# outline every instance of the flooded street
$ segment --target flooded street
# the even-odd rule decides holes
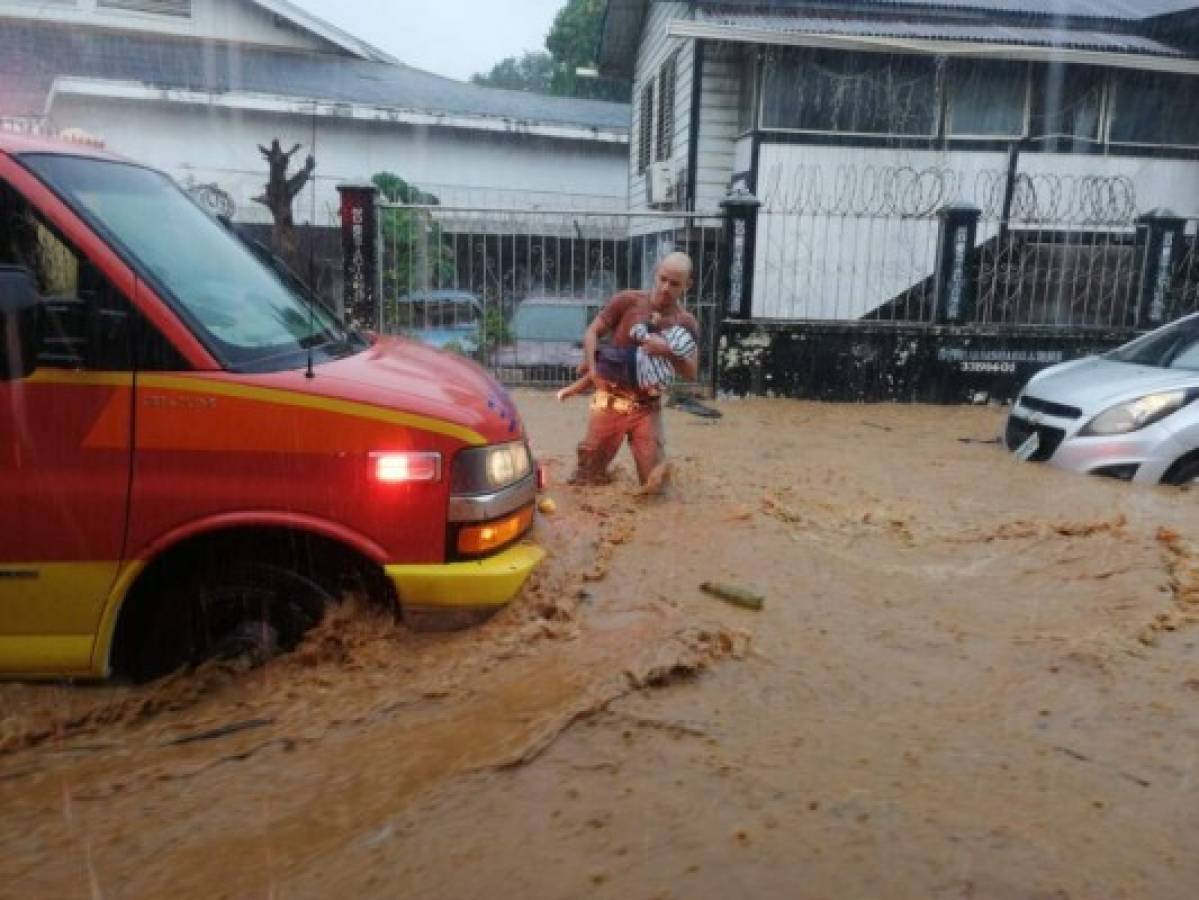
[[[0,895],[74,897],[603,897],[1192,898],[1199,880],[1199,515],[1194,491],[1136,488],[1015,462],[995,445],[1002,409],[819,405],[780,400],[723,401],[720,421],[666,413],[676,483],[665,499],[638,499],[626,450],[613,486],[581,489],[565,486],[587,405],[527,391],[516,395],[538,455],[549,463],[555,512],[538,519],[537,538],[551,554],[519,601],[481,627],[453,634],[417,634],[351,601],[291,656],[250,672],[218,664],[147,687],[0,684]],[[765,595],[762,611],[740,609],[699,591],[703,581],[728,582]]]

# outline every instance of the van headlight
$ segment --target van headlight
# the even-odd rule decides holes
[[[1094,436],[1124,434],[1139,430],[1164,418],[1184,406],[1192,399],[1187,391],[1177,390],[1147,395],[1112,407],[1095,417],[1080,432],[1080,436]]]
[[[527,445],[522,441],[463,450],[454,458],[451,492],[456,495],[470,495],[487,493],[507,487],[524,479],[532,470],[532,461]]]

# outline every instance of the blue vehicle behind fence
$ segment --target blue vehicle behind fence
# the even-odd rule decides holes
[[[483,304],[479,298],[467,291],[451,289],[437,289],[412,293],[399,298],[396,307],[396,324],[404,335],[435,347],[455,350],[471,356],[478,350],[478,332],[483,319]]]

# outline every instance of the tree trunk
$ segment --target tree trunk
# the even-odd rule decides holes
[[[310,154],[306,159],[304,167],[289,177],[287,171],[292,157],[302,146],[296,143],[290,151],[283,152],[278,140],[274,138],[269,149],[260,145],[258,149],[269,165],[269,177],[263,194],[252,199],[266,206],[270,210],[274,223],[272,234],[272,247],[275,253],[297,272],[302,270],[292,210],[292,204],[295,197],[303,188],[315,170],[315,158]]]

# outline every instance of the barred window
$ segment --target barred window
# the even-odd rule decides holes
[[[948,113],[947,132],[952,136],[977,137],[1017,137],[1025,134],[1028,85],[1028,70],[1026,64],[987,60],[954,60],[950,64],[948,82]]]
[[[659,77],[659,105],[657,123],[657,135],[655,159],[659,161],[670,160],[673,149],[676,82],[678,51],[675,51],[660,68]]]
[[[1106,73],[1101,69],[1084,66],[1052,65],[1038,68],[1034,73],[1031,134],[1036,137],[1051,138],[1051,142],[1042,145],[1044,149],[1072,150],[1076,141],[1080,146],[1096,142],[1101,138]]]
[[[874,134],[905,136],[932,136],[935,132],[937,105],[935,67],[933,58],[819,50],[803,51],[773,51],[767,56],[764,86],[763,127],[816,132]]]
[[[1114,76],[1114,95],[1111,106],[1110,143],[1175,146],[1199,146],[1199,105],[1196,101],[1195,86],[1199,80],[1191,76],[1168,73],[1144,72],[1121,72]]]
[[[97,0],[97,8],[139,12],[188,18],[192,13],[192,0]]]
[[[654,99],[654,80],[651,78],[642,89],[640,99],[638,154],[638,173],[644,173],[651,160],[651,151],[653,147]]]

